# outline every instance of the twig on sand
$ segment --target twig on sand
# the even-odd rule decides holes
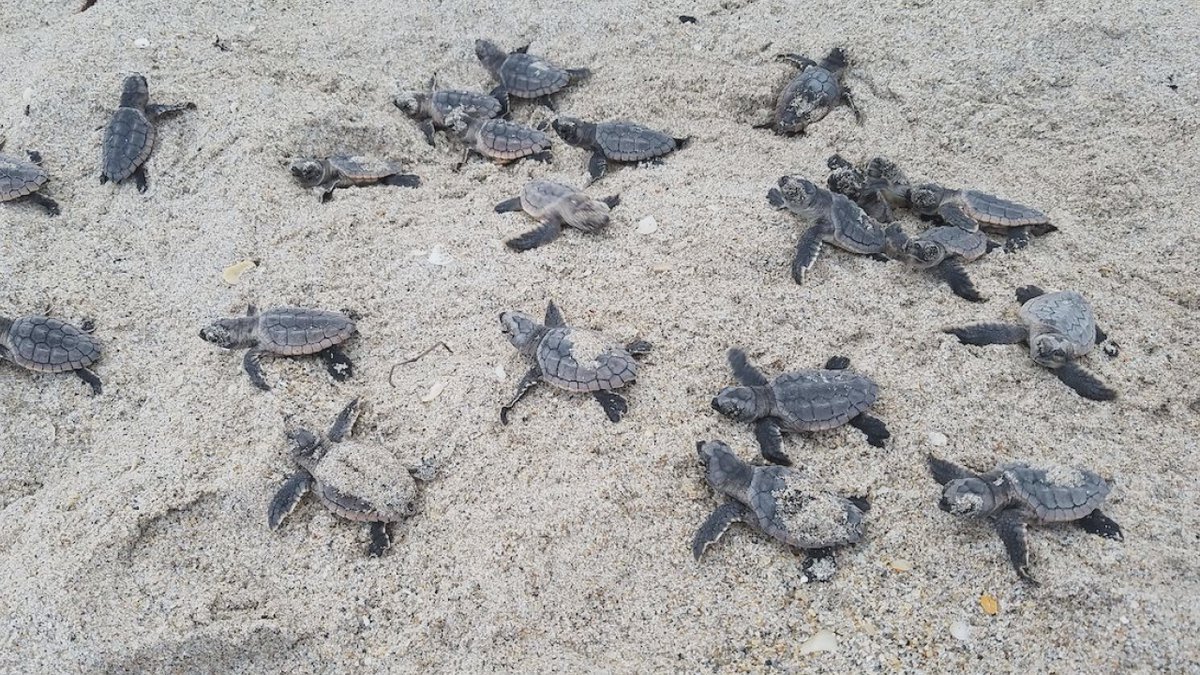
[[[419,360],[439,347],[443,347],[448,353],[453,354],[453,351],[446,342],[440,341],[417,354],[393,365],[389,373],[389,384],[393,387],[397,386],[394,383],[393,378],[396,368]]]

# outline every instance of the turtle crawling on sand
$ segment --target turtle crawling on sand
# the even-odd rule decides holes
[[[849,252],[875,256],[885,260],[882,255],[885,239],[882,227],[846,196],[830,192],[799,176],[783,176],[778,181],[778,187],[771,188],[767,195],[769,203],[777,209],[786,210],[812,223],[799,239],[792,267],[792,277],[800,285],[820,254],[825,242]]]
[[[978,191],[953,189],[933,183],[926,183],[909,189],[908,199],[911,209],[919,215],[938,218],[947,225],[958,227],[970,231],[981,229],[1002,233],[1007,236],[1004,250],[1011,252],[1028,246],[1031,236],[1041,236],[1057,230],[1049,221],[1048,217],[1039,210]]]
[[[506,242],[507,246],[518,251],[526,251],[551,242],[560,236],[564,225],[589,233],[596,233],[608,225],[610,209],[618,205],[620,197],[612,196],[597,200],[570,186],[547,180],[532,180],[524,186],[519,197],[508,199],[496,205],[495,212],[502,213],[522,210],[542,223],[539,227]]]
[[[154,123],[169,115],[196,108],[192,102],[177,104],[149,104],[149,93],[146,78],[140,75],[132,75],[125,79],[119,106],[108,123],[102,140],[102,170],[100,178],[101,185],[111,180],[118,184],[133,175],[139,192],[145,192],[148,186],[145,164],[154,148],[156,131]]]
[[[378,184],[401,187],[414,188],[420,186],[420,178],[415,175],[403,173],[400,165],[394,162],[377,160],[356,156],[334,156],[326,158],[302,158],[292,163],[289,171],[303,187],[314,189],[320,202],[324,202],[330,199],[334,189]]]
[[[0,360],[6,360],[32,371],[52,373],[73,372],[90,386],[95,395],[102,394],[102,383],[96,374],[88,368],[101,357],[101,343],[90,334],[91,329],[87,325],[82,329],[45,315],[28,315],[14,319],[0,316]]]
[[[40,206],[51,216],[59,215],[60,211],[59,205],[54,200],[39,192],[49,180],[49,174],[42,166],[42,157],[37,151],[26,150],[28,160],[0,153],[0,202],[26,200]],[[5,139],[0,137],[0,150],[4,147]]]
[[[570,145],[593,151],[587,167],[593,183],[606,173],[609,161],[627,163],[647,161],[658,161],[662,157],[686,146],[691,137],[678,137],[627,121],[592,123],[571,117],[561,116],[553,122],[553,127],[559,136]]]
[[[550,138],[544,131],[502,119],[481,119],[470,116],[462,107],[449,112],[445,119],[446,126],[465,146],[463,158],[454,169],[459,170],[473,155],[481,156],[499,164],[506,164],[525,158],[547,162],[552,160]]]
[[[982,302],[986,300],[977,290],[962,264],[977,259],[999,245],[990,241],[984,233],[978,230],[971,232],[953,226],[937,226],[924,231],[915,237],[909,237],[898,224],[892,224],[885,231],[884,255],[916,269],[929,270],[948,284],[956,295],[972,302]]]
[[[372,556],[381,556],[392,543],[387,525],[410,518],[417,513],[417,489],[415,479],[426,479],[426,467],[408,467],[401,463],[390,449],[373,444],[350,440],[351,431],[359,412],[359,400],[355,399],[340,412],[324,439],[303,428],[288,434],[295,445],[291,453],[299,468],[286,479],[268,505],[268,526],[276,531],[310,489],[323,505],[340,518],[369,523],[371,542],[367,553]]]
[[[1077,291],[1064,291],[1048,293],[1035,286],[1025,286],[1016,290],[1016,298],[1022,305],[1018,314],[1021,324],[1006,324],[990,323],[947,329],[943,331],[954,335],[965,345],[988,345],[1028,343],[1030,350],[1030,356],[1038,364],[1051,370],[1059,379],[1085,398],[1098,401],[1113,400],[1117,394],[1081,367],[1076,360],[1090,353],[1095,345],[1107,341],[1107,336],[1096,324],[1094,314],[1087,300]]]
[[[848,370],[850,359],[839,356],[832,357],[820,369],[804,369],[783,373],[771,380],[749,363],[745,352],[735,348],[728,351],[728,360],[739,386],[723,388],[712,401],[712,408],[735,420],[754,423],[756,436],[763,457],[776,464],[791,465],[792,461],[781,449],[783,432],[803,432],[832,429],[848,423],[865,434],[870,445],[881,448],[890,434],[882,421],[865,413],[878,399],[878,386],[868,377]]]
[[[533,317],[518,311],[503,312],[500,316],[501,327],[511,343],[534,363],[518,385],[514,396],[501,409],[500,416],[502,424],[507,424],[509,413],[520,399],[540,381],[569,391],[591,393],[604,410],[611,422],[618,422],[627,411],[627,401],[614,391],[635,382],[639,365],[634,358],[648,353],[652,346],[646,341],[636,341],[622,347],[597,332],[567,326],[558,307],[551,301],[546,310],[544,321],[540,324]]]
[[[507,104],[503,98],[505,94],[524,99],[535,99],[553,111],[554,105],[551,97],[568,86],[580,82],[592,74],[587,68],[562,68],[539,56],[528,54],[528,44],[508,54],[489,40],[480,39],[475,41],[475,52],[481,64],[502,84],[492,93]]]
[[[931,473],[937,482],[945,487],[938,507],[951,514],[971,518],[988,518],[1003,542],[1012,564],[1020,578],[1030,581],[1027,525],[1073,522],[1089,533],[1120,541],[1124,540],[1120,526],[1099,510],[1110,490],[1109,485],[1096,473],[1083,469],[1058,466],[1046,466],[1017,463],[1002,464],[992,471],[977,474],[950,462],[929,455],[928,460]]]
[[[445,117],[456,108],[462,108],[468,115],[482,120],[505,116],[507,105],[493,95],[465,90],[438,89],[435,79],[431,79],[427,91],[402,91],[394,98],[394,105],[417,122],[429,145],[434,146],[434,130],[447,128]]]
[[[780,54],[776,59],[788,62],[800,68],[800,73],[788,83],[779,95],[771,126],[778,135],[802,134],[808,126],[823,119],[832,109],[840,105],[846,105],[853,111],[857,120],[861,122],[861,113],[854,104],[849,91],[841,81],[848,66],[844,50],[836,47],[819,63],[799,54]]]
[[[720,441],[707,441],[696,445],[708,482],[715,492],[728,499],[708,517],[695,533],[692,544],[693,557],[698,561],[709,546],[717,542],[733,523],[743,522],[792,547],[805,551],[808,556],[804,566],[804,581],[827,581],[837,569],[833,549],[858,543],[864,535],[864,516],[870,507],[866,499],[841,497],[821,489],[800,471],[782,466],[756,466],[740,460],[727,445]]]
[[[831,192],[844,195],[853,201],[872,218],[883,225],[896,221],[891,204],[883,198],[881,190],[868,188],[868,182],[865,172],[840,155],[836,154],[826,160],[830,171],[826,183]]]
[[[288,356],[320,354],[330,375],[337,381],[344,381],[352,375],[352,364],[339,345],[355,334],[357,329],[353,320],[340,312],[290,307],[276,308],[260,313],[251,305],[244,317],[220,319],[200,330],[200,338],[226,349],[249,348],[243,360],[244,369],[255,387],[265,391],[270,390],[261,367],[260,359],[264,356]]]

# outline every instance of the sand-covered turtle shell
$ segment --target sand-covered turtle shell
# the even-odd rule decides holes
[[[101,354],[101,344],[95,338],[76,327],[57,319],[40,315],[16,318],[2,337],[5,346],[16,364],[31,370],[43,372],[66,372],[88,367],[97,361]]]
[[[502,119],[491,119],[482,122],[478,130],[476,149],[487,157],[504,160],[513,160],[543,152],[551,147],[551,141],[547,134],[539,130]]]
[[[1096,509],[1103,503],[1110,491],[1108,484],[1097,474],[1089,470],[1056,465],[1033,465],[1025,463],[1002,464],[997,470],[1008,485],[1012,497],[1042,522],[1066,522],[1082,518]],[[985,475],[982,479],[986,480],[991,476]]]
[[[303,308],[285,307],[268,310],[257,316],[258,321],[256,331],[259,347],[266,351],[283,355],[300,355],[316,353],[343,342],[353,335],[356,329],[355,322],[340,312]]]
[[[778,540],[800,549],[812,549],[853,544],[861,540],[864,532],[863,513],[858,507],[844,498],[822,490],[796,470],[779,466],[756,467],[747,494],[749,506],[761,529]]]
[[[46,170],[34,163],[13,156],[0,153],[0,202],[21,198],[37,191],[49,181],[49,175]]]
[[[825,68],[815,64],[806,68],[785,86],[778,97],[774,118],[776,129],[786,133],[796,133],[804,130],[806,126],[821,120],[830,112],[841,96],[841,86],[837,76]]]
[[[313,468],[311,473],[317,482],[313,491],[329,509],[341,517],[356,521],[395,522],[416,514],[417,486],[407,467],[386,446],[348,439],[338,443],[330,443],[328,449]]]
[[[1069,290],[1042,294],[1024,303],[1019,311],[1019,318],[1030,328],[1030,341],[1044,333],[1056,333],[1067,339],[1073,350],[1072,359],[1090,353],[1095,346],[1096,324],[1094,313],[1086,299],[1078,292]]]
[[[782,374],[771,381],[770,386],[774,400],[771,415],[779,419],[785,431],[812,431],[836,428],[869,409],[878,398],[878,386],[866,376],[847,370],[806,369]]]
[[[617,389],[633,382],[636,378],[638,364],[627,351],[598,332],[568,327],[558,327],[549,330],[538,345],[535,355],[536,363],[541,369],[546,382],[571,391],[588,392]]]
[[[501,102],[487,94],[464,90],[441,90],[433,92],[431,102],[431,118],[436,125],[441,126],[445,124],[445,116],[457,108],[463,108],[467,114],[478,119],[489,119],[497,117],[503,109]]]
[[[547,180],[533,180],[523,186],[520,197],[523,210],[531,216],[540,220],[554,218],[571,227],[588,232],[595,232],[608,225],[610,208],[605,202],[591,198],[581,191],[569,185]]]

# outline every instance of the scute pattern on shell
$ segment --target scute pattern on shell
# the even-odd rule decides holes
[[[775,414],[781,421],[785,430],[798,431],[810,431],[837,428],[871,407],[878,397],[878,386],[868,378],[852,371],[813,369],[780,374],[770,384],[775,400]]]
[[[42,316],[27,316],[15,320],[6,335],[6,343],[16,363],[31,370],[46,372],[66,372],[88,367],[100,358],[101,345],[95,338],[76,327],[54,318]]]
[[[486,156],[499,159],[511,160],[535,154],[550,148],[551,143],[549,138],[544,132],[501,119],[492,119],[484,122],[479,130],[477,149]]]
[[[500,68],[501,79],[509,94],[521,98],[535,98],[553,94],[563,89],[569,83],[570,77],[567,71],[538,56],[522,53],[511,53]]]
[[[637,124],[625,122],[609,122],[596,124],[595,143],[599,150],[609,159],[620,161],[638,161],[650,159],[668,154],[676,149],[675,140],[667,134]]]
[[[987,252],[988,239],[984,234],[978,231],[969,232],[961,228],[952,226],[937,226],[924,231],[916,239],[920,241],[928,241],[941,245],[949,254],[959,256],[969,261],[975,260]]]
[[[48,182],[49,176],[45,170],[37,165],[9,155],[0,154],[0,202],[19,198],[35,192]]]
[[[104,175],[114,182],[119,182],[131,176],[148,158],[153,148],[155,136],[155,130],[142,111],[132,108],[118,108],[109,123],[103,139],[103,157],[102,168]]]
[[[832,200],[830,214],[835,230],[835,238],[839,246],[853,252],[866,253],[875,253],[882,250],[885,238],[882,228],[875,222],[856,204],[844,195],[831,193]]]
[[[333,443],[314,468],[313,475],[326,490],[318,490],[317,494],[334,513],[349,520],[394,522],[412,516],[410,509],[417,497],[417,486],[406,466],[386,447],[376,444],[346,440],[339,443]]]
[[[575,188],[561,183],[545,180],[534,180],[525,184],[522,189],[521,197],[523,209],[532,216],[539,217],[545,215],[550,207],[556,204],[562,199],[578,192]]]
[[[343,314],[331,311],[295,308],[281,308],[267,311],[259,315],[258,331],[260,335],[260,346],[267,351],[284,355],[299,355],[316,353],[342,342],[349,338],[355,332],[355,324]]]
[[[1076,520],[1085,516],[1102,504],[1110,490],[1106,482],[1096,474],[1087,470],[1051,467],[1050,469],[1022,464],[1010,464],[1001,468],[1004,478],[1008,482],[1014,496],[1029,508],[1042,522],[1062,522]],[[1066,483],[1059,483],[1065,475],[1071,479]]]
[[[972,190],[962,191],[964,208],[967,214],[985,226],[1002,227],[1015,227],[1048,223],[1048,217],[1036,209],[1013,202],[988,194]]]
[[[861,540],[863,533],[862,513],[845,499],[819,489],[797,471],[784,467],[756,467],[749,491],[749,504],[763,531],[782,541],[798,548],[809,549],[851,544]]]
[[[536,359],[546,381],[554,385],[571,391],[586,392],[617,389],[633,382],[636,378],[638,363],[623,348],[612,344],[603,335],[590,331],[566,327],[553,329],[543,338],[537,350]]]
[[[786,129],[790,129],[819,121],[827,115],[833,104],[840,94],[840,85],[836,76],[824,68],[817,66],[813,66],[806,69],[787,84],[780,94],[775,115],[777,124]]]
[[[1019,311],[1020,319],[1032,327],[1039,326],[1050,329],[1066,337],[1076,349],[1076,356],[1087,354],[1094,348],[1096,323],[1094,314],[1087,300],[1077,291],[1059,291],[1038,296],[1025,303]]]
[[[352,184],[363,184],[374,183],[386,177],[400,172],[402,168],[391,162],[363,156],[332,156],[327,160],[334,169],[340,173],[342,177]]]

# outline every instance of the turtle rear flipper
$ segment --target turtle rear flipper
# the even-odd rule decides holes
[[[305,470],[299,470],[289,477],[273,497],[268,507],[268,525],[271,530],[276,530],[282,522],[295,508],[312,485],[312,476]]]
[[[1017,510],[1008,510],[999,514],[994,520],[994,528],[1004,544],[1012,565],[1021,579],[1037,584],[1029,572],[1029,559],[1027,529],[1027,524]]]
[[[510,96],[506,87],[502,84],[490,91],[488,95],[500,102],[501,108],[496,117],[501,118],[507,118],[510,112]]]
[[[100,395],[102,392],[102,382],[96,374],[87,368],[79,368],[74,371],[76,375],[90,386],[94,395]]]
[[[980,295],[960,261],[953,258],[947,258],[933,269],[934,274],[947,283],[956,295],[971,302],[985,302],[986,298]]]
[[[956,336],[962,344],[981,346],[1005,344],[1018,344],[1028,339],[1028,329],[1024,325],[987,323],[957,328],[944,329],[943,332]]]
[[[1050,233],[1057,232],[1059,228],[1049,223],[1042,223],[1029,226],[1029,233],[1036,237],[1044,236]]]
[[[629,408],[627,402],[622,396],[611,391],[602,391],[593,392],[594,397],[604,410],[607,416],[611,422],[616,423],[620,421]]]
[[[868,444],[874,447],[883,448],[885,440],[890,437],[890,433],[887,429],[885,424],[879,419],[863,413],[851,419],[848,424],[860,431],[866,436]]]
[[[1123,534],[1120,527],[1117,523],[1097,509],[1082,518],[1074,522],[1078,525],[1085,531],[1091,534],[1118,541],[1123,541]]]
[[[54,216],[60,215],[60,208],[57,202],[49,197],[36,192],[28,195],[27,199],[31,202],[43,208],[49,215]]]
[[[806,559],[802,567],[803,572],[801,576],[804,582],[822,582],[829,581],[834,576],[837,568],[835,554],[833,548],[808,549]]]
[[[530,250],[552,242],[560,236],[562,232],[561,224],[556,220],[547,220],[538,227],[517,237],[508,240],[504,243],[511,249],[521,252]]]
[[[1004,248],[1007,253],[1012,253],[1025,248],[1030,244],[1030,229],[1026,226],[1009,228],[1005,243]]]
[[[342,348],[336,345],[323,350],[319,354],[328,372],[337,382],[343,382],[353,376],[353,363]]]
[[[850,358],[843,356],[834,356],[829,358],[823,366],[823,369],[828,370],[844,370],[850,367]]]
[[[611,209],[617,207],[620,203],[620,195],[613,195],[608,197],[602,198],[600,201],[604,203]]]
[[[371,542],[368,548],[368,555],[372,557],[381,557],[391,545],[391,538],[388,528],[388,523],[380,521],[372,521],[370,524],[370,534]]]
[[[1097,379],[1083,368],[1074,362],[1069,362],[1053,370],[1055,375],[1065,384],[1087,399],[1098,401],[1108,401],[1117,398],[1116,392]]]
[[[393,174],[383,178],[380,182],[385,185],[400,187],[415,188],[421,186],[421,180],[419,176],[411,174]]]
[[[739,502],[731,501],[720,506],[714,510],[695,532],[692,543],[692,552],[695,560],[699,561],[707,548],[717,542],[734,523],[747,521],[750,517],[749,509]]]

